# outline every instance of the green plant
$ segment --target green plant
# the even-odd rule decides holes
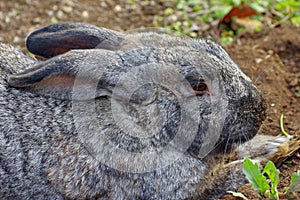
[[[273,189],[274,187],[275,189],[279,181],[279,173],[275,166],[275,168],[274,169],[274,165],[270,160],[267,164],[262,173],[259,168],[257,163],[253,163],[249,158],[245,158],[243,171],[245,174],[251,185],[254,189],[259,191],[259,195],[268,197],[271,199],[278,199],[278,191]],[[267,175],[271,174],[272,179],[270,179],[272,187],[272,193],[271,192],[269,183],[264,175],[267,171],[268,173]]]
[[[272,161],[268,161],[262,172],[259,168],[257,163],[252,162],[249,158],[245,158],[244,161],[244,166],[243,171],[250,183],[253,188],[259,192],[259,196],[262,196],[267,197],[272,200],[276,200],[280,198],[278,198],[278,193],[277,186],[279,182],[279,171],[276,167]],[[300,190],[300,170],[297,171],[297,172],[292,175],[292,177],[290,185],[285,189],[286,191],[285,195],[292,197],[294,192],[299,192]]]
[[[286,195],[291,198],[295,195],[292,194],[295,192],[299,192],[300,190],[300,170],[298,170],[298,171],[292,174],[291,181],[290,185],[286,188],[285,187],[286,193]]]
[[[246,3],[260,14],[252,17],[256,20],[263,21],[267,18],[267,23],[270,27],[289,21],[293,24],[300,24],[300,0],[226,0],[212,0],[208,1],[200,0],[175,0],[173,6],[167,8],[159,15],[154,18],[153,24],[156,26],[163,26],[168,29],[174,31],[180,35],[185,34],[196,38],[200,32],[193,27],[200,27],[204,24],[214,25],[228,13],[233,6],[239,6],[244,3]],[[221,43],[228,44],[232,39],[232,35],[221,35]],[[128,0],[133,2],[135,0]],[[270,19],[272,20],[270,24]]]
[[[276,7],[274,8],[286,17],[284,18],[290,19],[290,21],[294,24],[300,24],[300,1],[298,0],[280,0],[282,1],[277,1],[277,2],[274,7]]]
[[[220,43],[223,45],[230,44],[232,43],[234,39],[233,40],[234,32],[230,30],[221,34]]]
[[[167,29],[174,31],[179,35],[184,34],[193,37],[197,37],[197,30],[195,30],[195,27],[201,26],[203,23],[210,24],[212,21],[221,19],[226,13],[230,10],[231,6],[227,4],[223,4],[218,1],[209,2],[201,0],[177,0],[172,7],[167,7],[164,11],[160,16],[156,16],[153,23],[156,27],[162,25]]]

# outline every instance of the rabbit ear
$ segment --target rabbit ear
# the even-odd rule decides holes
[[[26,44],[28,50],[34,54],[47,58],[62,54],[72,49],[88,49],[99,48],[112,50],[117,48],[123,40],[124,36],[122,33],[117,32],[107,29],[87,24],[81,23],[63,23],[57,24],[50,25],[33,32],[27,37]]]
[[[116,55],[112,51],[97,49],[93,50],[74,50],[67,53],[36,64],[35,66],[20,73],[12,75],[7,79],[10,86],[20,88],[24,88],[34,93],[45,96],[50,96],[56,98],[68,100],[74,99],[73,91],[74,83],[77,87],[81,88],[82,94],[76,96],[75,99],[80,100],[92,99],[101,96],[106,96],[111,93],[109,80],[110,81],[111,74],[101,79],[102,75],[109,68],[116,68]],[[87,69],[83,69],[85,66]]]

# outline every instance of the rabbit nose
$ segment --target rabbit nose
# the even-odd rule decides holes
[[[243,118],[246,117],[250,117],[259,123],[260,123],[265,119],[266,115],[266,105],[265,100],[261,93],[257,90],[255,86],[251,86],[248,90],[247,95],[242,96],[239,100],[238,98],[237,107],[237,116],[238,116],[237,120],[239,120],[239,117]]]
[[[250,108],[254,114],[255,115],[256,115],[258,121],[263,122],[266,117],[266,103],[265,99],[260,91],[253,85],[252,86],[250,90],[249,88],[249,92],[248,103],[250,106]]]

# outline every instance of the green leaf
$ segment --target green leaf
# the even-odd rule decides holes
[[[169,15],[173,14],[174,12],[175,11],[171,8],[167,8],[164,10],[164,14],[168,16]]]
[[[265,8],[259,4],[257,3],[251,3],[250,6],[258,12],[261,13],[265,12]]]
[[[52,16],[50,20],[52,24],[58,23],[58,19],[57,18],[53,16],[53,18]]]
[[[254,189],[259,191],[260,193],[265,194],[270,187],[268,184],[268,183],[265,176],[264,177],[259,168],[257,163],[253,163],[249,158],[245,158],[244,160],[244,164],[243,171],[250,183]]]
[[[234,0],[232,1],[235,6],[241,5],[241,0]]]
[[[288,2],[288,6],[293,8],[294,9],[299,9],[300,3],[299,1],[292,0]]]
[[[195,5],[201,3],[201,1],[199,0],[188,0],[188,5],[192,5],[190,6]]]
[[[275,4],[275,8],[279,11],[281,11],[285,9],[287,5],[287,3],[286,2],[282,3],[284,2],[280,2]]]
[[[173,30],[181,32],[181,27],[182,23],[179,21],[174,22],[171,26],[171,27]]]
[[[267,174],[271,182],[271,195],[272,195],[271,199],[278,199],[278,193],[277,186],[279,182],[279,171],[276,167],[272,161],[268,161],[263,171],[263,174]]]
[[[288,192],[300,192],[300,170],[298,170],[298,171],[292,174],[290,186],[288,188]]]
[[[202,10],[202,7],[198,6],[194,6],[193,9],[194,12],[198,12],[198,11]]]
[[[291,20],[293,24],[300,24],[300,16],[294,16],[296,17],[292,17]]]
[[[227,45],[232,44],[233,40],[234,40],[233,37],[229,36],[224,37],[222,36],[220,40],[220,43],[223,45]]]
[[[176,3],[176,8],[179,10],[183,10],[187,5],[186,6],[186,1],[184,0],[178,0]]]

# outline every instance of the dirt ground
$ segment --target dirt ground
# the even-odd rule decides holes
[[[296,90],[300,90],[300,28],[291,27],[286,25],[271,29],[267,29],[259,33],[242,35],[237,37],[235,43],[225,48],[242,69],[255,83],[264,94],[268,104],[268,113],[267,118],[261,128],[260,133],[270,135],[277,135],[281,134],[279,119],[281,114],[285,115],[284,127],[287,132],[292,135],[300,135],[300,98],[295,95]],[[293,157],[289,158],[290,164],[282,164],[279,168],[281,174],[280,178],[279,191],[283,192],[283,188],[289,184],[291,174],[300,169],[300,150]],[[250,199],[256,199],[255,191],[251,190],[250,184],[239,188],[241,192]],[[223,199],[235,199],[228,196]]]
[[[300,97],[296,95],[296,91],[300,91],[300,28],[293,27],[286,25],[282,25],[273,29],[265,28],[260,32],[254,33],[245,33],[237,36],[233,44],[225,47],[225,48],[246,74],[251,78],[264,94],[268,103],[268,116],[260,132],[264,134],[277,135],[281,134],[279,122],[281,113],[286,116],[284,123],[285,130],[292,135],[300,135]],[[111,0],[96,1],[88,0],[84,1],[58,0],[39,1],[29,0],[19,0],[15,1],[7,0],[0,0],[0,42],[8,43],[25,50],[25,39],[28,33],[36,29],[54,22],[75,21],[91,23],[100,26],[120,31],[125,31],[141,27],[149,27],[153,26],[153,19],[155,15],[160,13],[167,7],[172,4],[171,1],[138,1],[134,4],[130,4],[128,0],[117,1]],[[290,158],[289,162],[281,165],[279,168],[281,172],[281,182],[279,186],[279,191],[283,193],[283,188],[288,184],[292,173],[300,169],[300,151]],[[251,199],[256,199],[255,193],[246,185],[239,189],[244,194]],[[231,195],[227,195],[222,199],[234,199]]]

